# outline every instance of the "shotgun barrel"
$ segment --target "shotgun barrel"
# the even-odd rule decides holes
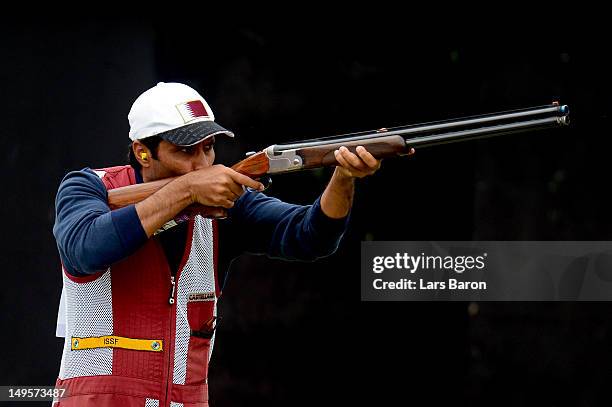
[[[389,128],[308,140],[299,142],[273,145],[257,153],[248,153],[245,159],[232,166],[234,170],[253,178],[258,178],[268,174],[277,174],[334,165],[338,165],[333,151],[343,146],[354,152],[357,147],[362,145],[377,159],[408,154],[412,148],[423,148],[443,144],[452,143],[551,128],[563,127],[569,125],[569,107],[555,102],[548,105],[441,121]],[[147,183],[119,188],[108,191],[109,206],[114,209],[144,200],[173,179],[164,179]],[[212,211],[216,208],[208,208]]]

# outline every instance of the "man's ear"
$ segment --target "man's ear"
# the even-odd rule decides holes
[[[142,167],[149,167],[152,158],[151,151],[143,144],[137,140],[132,143],[132,149],[137,160]]]

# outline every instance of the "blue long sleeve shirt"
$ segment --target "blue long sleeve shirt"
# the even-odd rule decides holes
[[[53,230],[61,260],[67,272],[80,276],[103,270],[133,253],[147,241],[147,237],[133,205],[111,211],[107,204],[107,190],[99,177],[89,167],[79,171],[69,172],[61,182],[56,199],[56,218]],[[267,255],[271,257],[292,260],[311,261],[331,254],[336,250],[348,224],[349,215],[342,219],[331,219],[322,212],[319,196],[313,204],[306,206],[289,204],[261,193],[247,192],[242,195],[228,212],[228,219],[219,221],[220,265],[226,265],[235,257],[245,252]],[[166,234],[164,247],[177,243],[174,233],[167,231],[160,234]],[[142,181],[137,171],[138,183]],[[177,242],[184,246],[184,240]]]

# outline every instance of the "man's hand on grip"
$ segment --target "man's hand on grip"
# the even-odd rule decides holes
[[[190,192],[192,203],[202,204],[200,205],[228,208],[234,207],[234,202],[245,192],[243,186],[252,188],[256,190],[263,190],[263,184],[235,171],[228,167],[219,164],[195,171],[189,173],[183,176],[188,186]]]

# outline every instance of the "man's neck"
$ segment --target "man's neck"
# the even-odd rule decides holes
[[[134,168],[135,176],[137,184],[140,184],[144,182],[142,174],[142,169],[140,168]]]

